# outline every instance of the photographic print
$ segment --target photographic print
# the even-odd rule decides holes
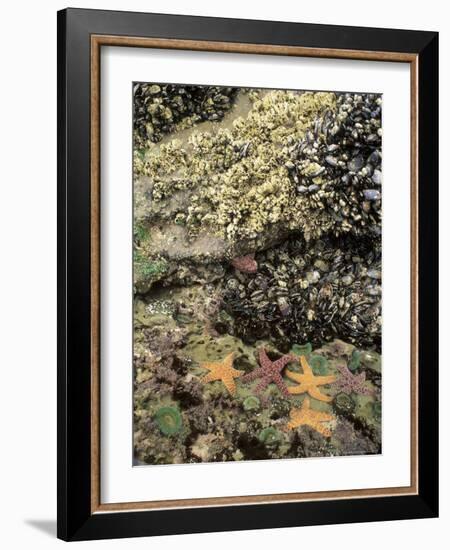
[[[58,12],[58,507],[57,535],[64,540],[87,540],[438,517],[438,135],[438,32],[221,18],[69,8]]]
[[[133,347],[134,465],[148,465],[365,455],[381,453],[382,206],[382,95],[372,93],[238,88],[135,81],[132,91],[133,111],[133,286],[134,308]]]

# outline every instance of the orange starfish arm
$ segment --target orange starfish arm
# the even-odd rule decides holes
[[[228,390],[231,395],[234,395],[236,392],[236,385],[233,377],[229,376],[231,377],[224,377],[223,380],[222,380],[225,386]]]
[[[291,379],[299,383],[301,383],[304,376],[300,373],[295,372],[287,370],[286,370],[285,374]]]
[[[329,422],[333,420],[334,420],[334,416],[325,412],[321,411],[314,411],[314,414],[318,421],[323,422]]]
[[[245,373],[245,371],[239,370],[232,368],[231,367],[230,371],[233,377],[233,378],[237,378],[241,376]]]
[[[328,402],[332,401],[332,397],[330,397],[324,394],[316,387],[311,387],[307,390],[310,396],[320,401],[327,402]]]
[[[313,428],[324,436],[326,437],[330,437],[331,435],[331,430],[328,428],[319,423],[311,427],[313,427]]]
[[[310,401],[309,397],[305,397],[301,405],[301,407],[300,411],[303,413],[305,413],[310,410]]]
[[[201,368],[205,368],[213,372],[220,368],[221,364],[219,363],[210,362],[206,362],[204,363],[200,363]]]
[[[288,392],[291,394],[295,395],[304,393],[307,391],[304,385],[300,384],[296,386],[289,386],[288,388]]]
[[[234,352],[232,352],[226,356],[223,361],[224,366],[229,367],[227,368],[232,368],[234,357]]]
[[[305,356],[300,356],[300,362],[303,369],[303,373],[309,376],[313,376],[313,372]]]
[[[220,378],[212,371],[205,375],[200,379],[202,383],[206,383],[218,380]]]

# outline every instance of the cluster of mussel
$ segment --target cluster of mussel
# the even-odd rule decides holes
[[[226,327],[248,342],[270,338],[282,352],[287,352],[293,342],[311,341],[314,346],[338,337],[361,348],[370,347],[380,351],[381,343],[381,247],[374,246],[373,239],[349,237],[329,237],[313,242],[306,243],[301,237],[292,237],[276,248],[258,253],[255,258],[259,269],[254,273],[230,272],[225,280],[223,302],[227,311],[233,319],[233,327]]]
[[[193,122],[209,121],[219,121],[232,106],[238,91],[238,88],[228,88],[212,86],[183,86],[167,84],[136,83],[134,87],[134,131],[135,147],[140,148],[145,146],[149,141],[155,143],[161,140],[164,134],[168,134],[174,130],[176,124],[189,117],[194,117]]]
[[[367,233],[379,235],[381,231],[381,96],[374,94],[362,94],[347,93],[337,95],[337,107],[333,112],[327,111],[324,116],[317,120],[313,128],[307,131],[304,139],[290,146],[291,159],[286,166],[299,194],[307,194],[329,213],[333,222],[333,234],[338,235],[349,232],[355,235]]]
[[[306,134],[302,141],[290,144],[291,159],[286,166],[298,194],[308,196],[311,201],[316,200],[319,209],[328,213],[333,222],[326,235],[319,240],[307,242],[301,235],[290,236],[283,244],[256,254],[257,269],[256,273],[230,272],[225,283],[224,302],[234,321],[234,330],[246,340],[252,341],[269,337],[275,341],[280,350],[287,351],[292,341],[311,341],[315,346],[336,337],[362,348],[369,347],[381,352],[381,96],[373,94],[356,94],[344,93],[337,95],[337,109],[325,113]]]

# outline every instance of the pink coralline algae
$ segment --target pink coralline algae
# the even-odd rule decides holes
[[[365,385],[366,379],[364,372],[354,376],[344,363],[339,363],[335,366],[339,371],[341,375],[338,379],[334,384],[334,387],[347,394],[349,394],[352,392],[363,395],[372,395],[373,392]]]
[[[257,379],[261,379],[255,389],[255,393],[260,393],[271,383],[275,383],[283,395],[287,397],[291,397],[285,384],[282,377],[281,372],[288,363],[295,361],[295,357],[288,355],[284,355],[276,361],[271,361],[262,347],[259,352],[259,362],[261,367],[257,368],[239,379],[243,382],[250,382]]]
[[[234,258],[231,263],[236,269],[244,273],[255,273],[258,268],[258,264],[254,258],[254,254],[250,254],[243,256]]]

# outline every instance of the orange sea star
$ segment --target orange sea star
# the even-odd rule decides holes
[[[336,381],[336,377],[332,375],[324,376],[315,376],[307,361],[305,356],[301,356],[300,361],[303,371],[303,373],[294,372],[287,370],[286,375],[291,379],[299,383],[297,386],[288,387],[289,394],[298,394],[307,393],[314,398],[321,401],[330,402],[332,398],[324,394],[319,390],[318,386],[332,383]]]
[[[221,380],[232,396],[236,393],[236,385],[234,379],[242,375],[245,371],[238,370],[233,367],[234,353],[230,353],[220,362],[209,362],[201,363],[201,367],[208,369],[210,372],[205,375],[200,381],[204,383]]]
[[[309,426],[326,437],[331,437],[331,430],[322,423],[329,422],[336,418],[332,415],[321,411],[317,411],[310,408],[310,401],[309,397],[305,397],[300,408],[291,409],[290,414],[290,420],[287,425],[287,428],[294,429],[300,426],[305,425]]]

